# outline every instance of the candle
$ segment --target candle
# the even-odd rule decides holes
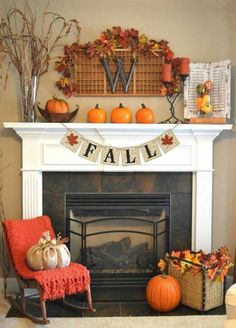
[[[171,82],[172,77],[170,76],[172,75],[171,72],[171,68],[172,70],[171,64],[164,63],[163,65],[162,72],[162,82]]]
[[[183,75],[189,75],[189,58],[186,58],[184,57],[180,59],[180,74]]]

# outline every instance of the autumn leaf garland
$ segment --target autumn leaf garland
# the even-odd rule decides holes
[[[94,56],[103,57],[113,57],[117,48],[129,49],[133,53],[139,53],[146,57],[158,56],[163,55],[165,63],[172,63],[173,74],[173,78],[167,90],[164,86],[161,88],[160,92],[163,96],[167,93],[174,93],[178,91],[180,87],[179,69],[180,65],[180,58],[174,58],[174,52],[170,49],[168,41],[164,40],[157,41],[153,39],[149,39],[144,33],[140,33],[137,29],[132,28],[128,29],[124,29],[119,26],[115,26],[110,29],[107,29],[101,33],[94,41],[82,45],[77,42],[70,45],[65,45],[64,50],[64,56],[58,58],[55,65],[55,69],[63,76],[56,82],[56,86],[67,96],[70,97],[76,89],[76,85],[73,81],[72,74],[75,63],[74,62],[74,55],[78,54],[81,50],[90,58]]]

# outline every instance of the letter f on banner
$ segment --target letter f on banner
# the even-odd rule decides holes
[[[117,70],[114,78],[113,76],[107,58],[103,58],[102,57],[101,62],[105,70],[107,78],[109,82],[112,94],[113,93],[115,93],[116,86],[119,79],[121,80],[122,86],[125,93],[127,93],[134,70],[137,61],[136,59],[132,59],[132,63],[127,79],[123,68],[123,64],[122,59],[118,58],[114,60],[117,66]]]

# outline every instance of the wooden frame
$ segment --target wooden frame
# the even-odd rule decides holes
[[[134,57],[137,61],[129,88],[127,93],[125,93],[122,87],[121,81],[118,81],[116,90],[113,94],[107,79],[106,74],[99,57],[95,56],[90,58],[82,51],[77,55],[74,58],[71,63],[72,83],[76,85],[76,90],[74,94],[76,96],[127,96],[161,96],[160,91],[162,86],[161,77],[164,58],[160,51],[159,56],[152,56],[146,57],[141,54],[133,54],[130,50],[124,49],[117,49],[115,52],[115,57],[122,59],[124,71],[127,77],[130,70],[132,60]],[[117,66],[112,58],[109,58],[109,66],[114,77],[117,70]]]

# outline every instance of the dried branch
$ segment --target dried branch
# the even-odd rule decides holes
[[[5,213],[2,196],[3,184],[3,170],[7,168],[10,165],[6,166],[3,166],[3,154],[1,150],[0,151],[0,263],[3,276],[4,284],[4,294],[6,299],[7,293],[7,279],[9,275],[10,271],[10,263],[9,263],[7,251],[6,246],[3,229],[2,223],[6,218]]]
[[[26,6],[23,12],[15,7],[10,8],[5,17],[2,17],[0,23],[0,53],[4,53],[8,57],[20,76],[20,78],[31,79],[33,75],[39,77],[47,71],[52,52],[58,46],[60,41],[70,33],[72,27],[75,27],[79,38],[80,30],[79,23],[74,19],[66,21],[61,15],[47,11],[42,12],[42,30],[40,33],[36,18],[33,14],[30,7],[26,2]]]

